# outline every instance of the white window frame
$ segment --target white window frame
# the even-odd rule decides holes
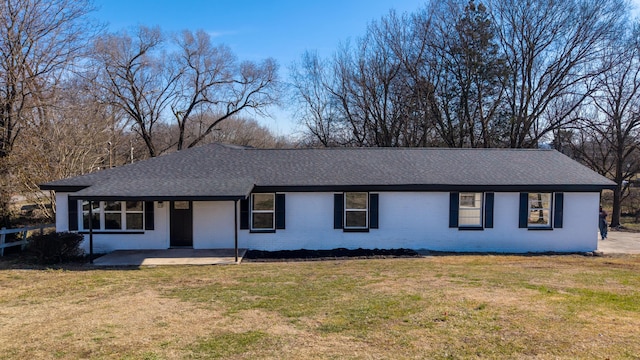
[[[275,193],[251,193],[250,210],[250,230],[255,231],[268,231],[275,230],[276,221],[275,216]],[[272,198],[273,208],[268,210],[258,210],[254,209],[255,199],[256,195],[264,196],[265,195],[271,195]],[[268,228],[258,228],[254,227],[254,213],[259,214],[271,214],[272,220],[272,227]]]
[[[484,203],[485,201],[483,192],[460,192],[459,195],[458,222],[458,227],[469,228],[478,228],[483,227],[484,211]],[[476,219],[476,216],[463,216],[463,211],[477,211],[479,214],[477,218],[478,222],[471,224],[467,224],[463,223],[463,219]],[[463,205],[463,196],[469,196],[469,195],[473,196],[474,205],[476,201],[478,202],[477,206],[472,206]]]
[[[527,202],[527,228],[552,228],[552,221],[553,217],[552,213],[553,205],[553,193],[541,192],[528,193]],[[531,223],[531,215],[532,211],[546,211],[548,215],[546,223]],[[536,195],[547,195],[549,198],[548,203],[548,207],[542,207],[544,200],[535,200],[536,202],[540,201],[540,207],[532,207],[532,196]]]
[[[126,211],[126,201],[114,201],[120,203],[120,211],[106,210],[105,207],[106,201],[93,201],[92,204],[98,204],[98,207],[92,211],[94,216],[98,215],[99,221],[99,227],[91,229],[95,231],[114,232],[133,232],[144,231],[146,225],[145,212],[145,207],[146,205],[144,201],[139,201],[142,205],[142,210]],[[133,213],[142,214],[142,229],[127,229],[127,222],[126,215],[129,213]],[[121,219],[121,229],[106,229],[106,214],[114,214],[119,212]],[[89,231],[89,229],[84,227],[84,222],[85,214],[88,218],[89,211],[84,211],[84,205],[90,201],[79,201],[79,231]]]
[[[344,200],[343,225],[344,229],[369,229],[369,192],[344,192]],[[365,209],[353,208],[347,208],[347,198],[349,194],[365,194]],[[347,212],[365,212],[365,226],[348,226],[347,221]]]

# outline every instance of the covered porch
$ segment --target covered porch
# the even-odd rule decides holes
[[[93,260],[93,266],[147,266],[170,265],[211,265],[238,264],[242,261],[247,249],[238,249],[236,258],[236,249],[231,248],[225,249],[177,249],[155,250],[116,250]]]

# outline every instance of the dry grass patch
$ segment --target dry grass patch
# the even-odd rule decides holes
[[[477,357],[502,358],[636,358],[640,351],[640,256],[593,258],[578,256],[443,256],[417,259],[356,260],[288,263],[249,263],[238,266],[167,267],[105,270],[87,267],[65,270],[0,270],[0,359],[62,358],[208,359],[213,358],[456,358]]]

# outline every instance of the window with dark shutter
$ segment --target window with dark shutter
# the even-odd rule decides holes
[[[520,193],[519,224],[519,228],[527,228],[531,230],[550,230],[554,227],[562,227],[562,207],[563,197],[560,192],[556,194],[545,192],[537,192],[533,193]],[[558,201],[562,202],[560,204],[556,203]]]
[[[493,223],[494,193],[472,192],[451,192],[449,203],[449,227],[461,230],[482,230],[486,228],[493,228]]]

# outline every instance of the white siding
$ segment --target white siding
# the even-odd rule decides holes
[[[68,193],[56,192],[56,230],[60,232],[69,231],[68,216]]]
[[[234,248],[234,203],[230,201],[222,201],[220,202],[193,202],[193,221],[194,225],[193,234],[193,247],[196,249],[219,248]]]
[[[267,250],[291,249],[374,248],[406,248],[442,251],[481,252],[534,252],[555,251],[559,252],[590,251],[597,249],[597,236],[596,232],[599,193],[564,193],[563,229],[543,230],[518,229],[519,215],[519,193],[496,193],[494,201],[494,228],[479,230],[461,230],[449,227],[449,193],[413,192],[382,192],[379,196],[379,228],[362,233],[344,232],[339,229],[333,229],[333,193],[286,193],[286,229],[270,233],[251,233],[246,230],[240,230],[240,247]]]
[[[481,252],[534,252],[555,251],[559,252],[590,251],[597,249],[597,229],[599,193],[564,193],[564,228],[549,230],[531,230],[518,228],[519,210],[519,193],[495,193],[494,208],[494,228],[481,230],[461,230],[449,227],[449,192],[379,192],[379,229],[372,229],[368,232],[344,232],[340,229],[333,229],[334,192],[314,193],[292,193],[286,193],[286,229],[278,230],[274,233],[252,233],[248,230],[238,230],[239,247],[266,250],[298,249],[367,248],[406,248],[442,251]],[[234,244],[234,205],[232,201],[196,202],[193,207],[193,245],[195,249],[212,248],[231,248]],[[118,249],[165,249],[169,247],[169,202],[165,201],[161,209],[155,202],[155,230],[139,234],[94,234],[94,252],[106,252]],[[59,231],[68,229],[66,193],[58,193],[57,198],[58,214],[56,224]]]

